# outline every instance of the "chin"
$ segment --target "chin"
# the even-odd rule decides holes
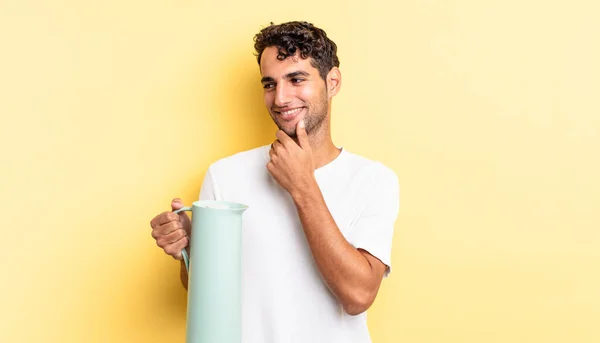
[[[290,123],[285,123],[289,125],[284,126],[277,122],[276,123],[276,127],[277,125],[278,129],[284,131],[287,135],[291,137],[295,137],[296,135],[296,129],[295,125],[291,125]]]
[[[296,129],[294,128],[292,129],[283,129],[283,130],[289,137],[294,138],[296,137]]]

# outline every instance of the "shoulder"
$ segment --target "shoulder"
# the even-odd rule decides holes
[[[362,175],[365,178],[369,179],[371,184],[375,184],[382,185],[386,187],[397,188],[399,187],[399,180],[396,172],[390,167],[379,161],[347,151],[345,151],[347,164],[346,167],[355,172]]]
[[[214,161],[209,167],[209,172],[213,174],[238,174],[247,172],[253,169],[259,168],[263,169],[268,161],[268,153],[269,145],[261,146],[251,149],[239,152],[229,156]]]

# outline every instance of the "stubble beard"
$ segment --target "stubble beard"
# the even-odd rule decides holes
[[[316,107],[308,106],[308,114],[303,118],[305,123],[305,127],[307,134],[314,133],[320,129],[327,116],[328,103],[327,96],[326,92],[324,92],[321,99],[318,102]],[[284,131],[290,138],[296,139],[297,137],[296,126],[289,129],[285,129],[280,124],[275,115],[272,115],[272,118],[279,129]]]

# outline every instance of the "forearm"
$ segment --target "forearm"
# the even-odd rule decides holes
[[[323,280],[347,312],[351,314],[359,314],[368,308],[374,300],[379,284],[372,266],[367,257],[348,242],[337,226],[326,204],[318,186],[315,181],[315,183],[292,195],[314,260]]]

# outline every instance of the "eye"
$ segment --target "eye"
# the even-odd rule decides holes
[[[304,79],[300,78],[292,78],[291,80],[293,84],[298,84],[304,81]]]
[[[271,89],[275,87],[275,84],[271,83],[265,83],[264,85],[263,83],[263,88],[266,90]]]

